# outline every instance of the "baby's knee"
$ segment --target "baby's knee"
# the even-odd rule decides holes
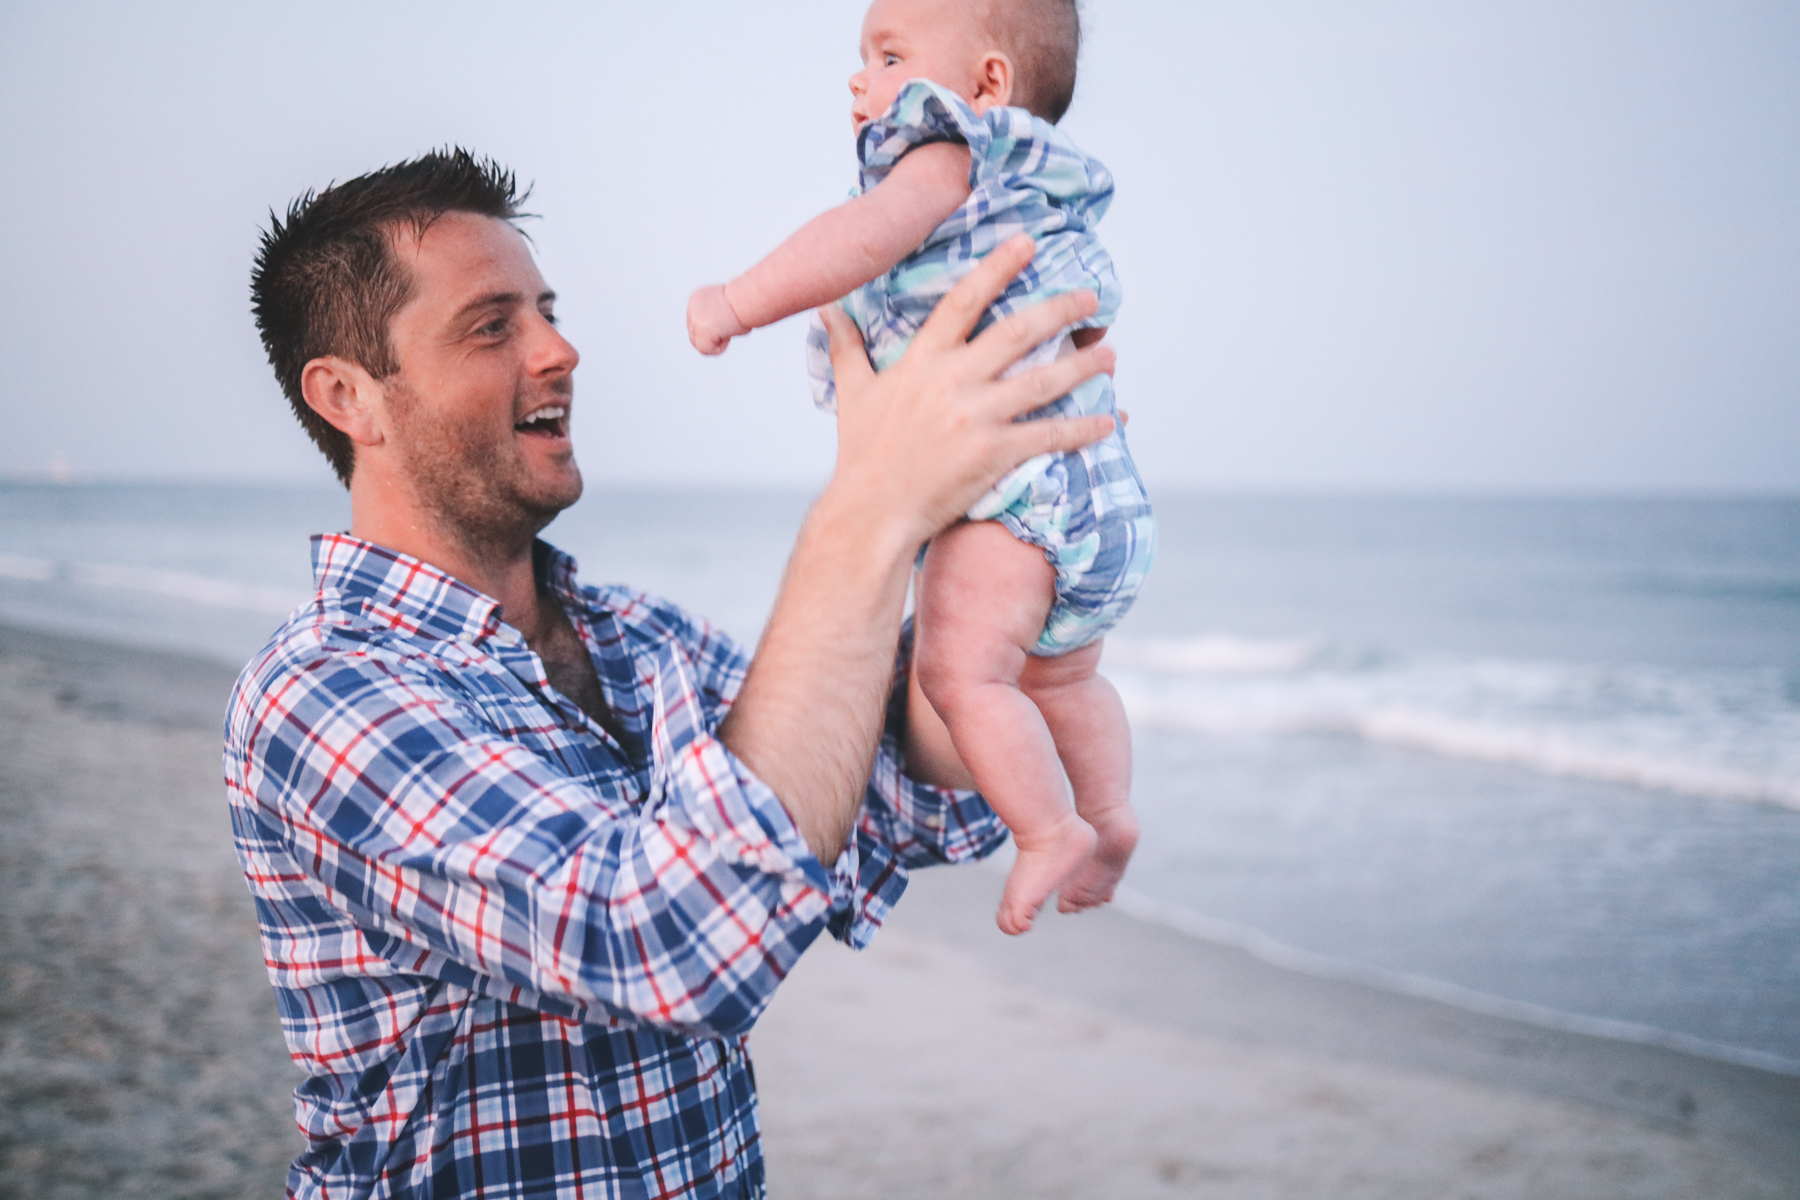
[[[1103,639],[1097,639],[1089,644],[1056,656],[1032,656],[1021,673],[1019,686],[1029,694],[1048,693],[1064,689],[1084,686],[1097,677],[1097,670],[1102,652]]]
[[[921,690],[934,707],[941,712],[954,701],[957,695],[971,685],[967,670],[966,660],[940,639],[922,637],[919,641],[914,663],[915,676]]]

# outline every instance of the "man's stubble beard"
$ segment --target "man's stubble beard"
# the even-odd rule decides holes
[[[480,558],[509,557],[528,547],[539,531],[580,498],[583,488],[578,466],[570,459],[571,483],[532,481],[527,464],[518,453],[510,425],[501,444],[444,418],[396,376],[385,383],[401,444],[401,456],[421,511],[433,517],[441,532]],[[562,380],[551,389],[564,398],[572,397],[572,381]]]

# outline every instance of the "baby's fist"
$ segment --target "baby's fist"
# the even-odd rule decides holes
[[[702,354],[715,355],[722,352],[732,337],[741,336],[751,331],[740,322],[727,299],[723,285],[710,285],[696,290],[690,298],[687,313],[687,326],[691,342]]]

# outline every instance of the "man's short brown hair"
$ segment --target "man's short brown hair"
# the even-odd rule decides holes
[[[357,364],[378,380],[399,370],[388,338],[391,319],[411,296],[411,275],[394,253],[391,240],[395,227],[410,225],[417,237],[446,212],[469,212],[510,221],[522,215],[513,172],[460,148],[447,148],[300,196],[289,206],[285,221],[272,210],[253,268],[251,293],[256,323],[272,368],[299,421],[328,459],[341,482],[348,487],[354,463],[353,442],[309,407],[301,391],[304,366],[313,359],[332,355]]]

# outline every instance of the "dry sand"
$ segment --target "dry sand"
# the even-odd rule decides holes
[[[220,728],[233,671],[191,660],[0,629],[0,1197],[60,1200],[79,1198],[277,1197],[301,1140],[293,1124],[291,1090],[301,1077],[285,1053],[258,943],[251,901],[233,855],[219,768]]]
[[[1773,1197],[1800,1197],[1800,1081],[1645,1047],[1534,1029],[1351,985],[1294,974],[1114,913],[1050,919],[1026,939],[1008,940],[991,929],[1000,876],[978,868],[923,873],[872,950],[858,956],[826,943],[807,955],[753,1037],[764,1108],[772,1195],[778,1199],[877,1197]],[[218,723],[233,672],[211,663],[0,628],[0,1197],[279,1197],[286,1160],[299,1149],[288,1095],[298,1078],[281,1045],[248,900],[231,851],[218,768]]]

